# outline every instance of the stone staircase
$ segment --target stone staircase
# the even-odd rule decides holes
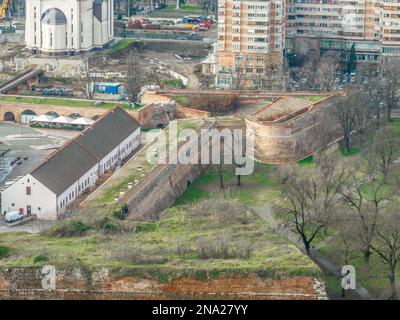
[[[259,110],[252,115],[259,121],[273,121],[275,122],[279,120],[283,117],[287,118],[294,114],[295,115],[309,110],[312,105],[308,102],[304,100],[300,99],[292,98],[280,98],[276,100],[276,101],[269,105],[264,106]]]

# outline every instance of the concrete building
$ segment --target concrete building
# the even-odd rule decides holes
[[[251,74],[255,75],[263,73],[273,66],[282,64],[282,55],[285,45],[285,0],[256,1],[220,0],[218,3],[218,46],[219,72],[218,81],[220,85],[230,85],[233,77],[237,76],[238,73],[243,74]]]
[[[25,39],[26,45],[34,53],[40,53],[52,55],[76,54],[106,47],[114,39],[113,22],[113,0],[26,0],[26,20]]]
[[[311,49],[323,52],[332,50],[338,52],[344,61],[348,58],[351,47],[354,43],[358,62],[380,63],[384,58],[400,57],[400,7],[396,0],[276,0],[264,1],[242,0],[220,0],[218,5],[219,27],[218,34],[219,72],[218,81],[220,85],[230,85],[229,80],[232,76],[227,75],[235,69],[254,76],[267,73],[271,70],[269,66],[283,63],[283,57],[287,54],[295,54],[299,51],[305,52]]]
[[[100,176],[133,153],[140,144],[140,126],[137,121],[121,108],[117,107],[104,115],[93,125],[84,131],[76,138],[70,141],[55,152],[51,156],[35,169],[1,192],[1,209],[3,214],[13,211],[18,211],[23,214],[36,214],[39,219],[54,220],[64,213],[75,200],[85,191],[93,187]]]

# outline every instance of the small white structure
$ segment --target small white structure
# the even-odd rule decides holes
[[[41,115],[36,117],[32,119],[31,118],[31,122],[44,122],[46,123],[50,122],[56,118],[55,116],[49,115]]]
[[[74,120],[75,119],[65,116],[61,116],[59,117],[58,117],[50,121],[51,123],[62,124],[71,124]]]
[[[114,0],[26,0],[26,17],[25,40],[27,47],[36,53],[42,53],[50,55],[63,55],[68,54],[72,55],[76,53],[85,52],[106,47],[114,39],[113,22],[113,10]]]
[[[140,126],[137,121],[121,108],[117,107],[100,118],[96,123],[89,127],[77,137],[64,145],[34,170],[21,178],[1,192],[2,207],[1,209],[3,214],[14,211],[18,211],[23,214],[36,214],[39,219],[50,220],[55,220],[68,209],[71,204],[85,191],[93,187],[100,176],[109,169],[115,166],[117,162],[126,159],[140,144]]]
[[[82,117],[80,118],[78,118],[72,121],[71,124],[75,125],[79,125],[88,126],[92,125],[95,121],[91,119]]]

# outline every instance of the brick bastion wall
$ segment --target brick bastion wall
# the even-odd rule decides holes
[[[326,145],[332,144],[342,138],[342,134],[339,124],[334,120],[332,116],[327,116],[330,102],[326,101],[315,105],[307,112],[298,115],[289,120],[281,122],[265,121],[257,121],[249,119],[245,119],[245,124],[246,128],[254,130],[254,138],[255,158],[259,161],[269,163],[286,163],[298,161],[312,154],[321,149]]]
[[[194,182],[206,167],[203,165],[192,165],[170,164],[165,166],[161,166],[155,169],[151,174],[151,176],[146,177],[147,183],[137,192],[126,201],[129,208],[129,218],[140,218],[144,217],[149,218],[158,218],[162,211],[171,206],[186,190],[190,184]]]
[[[316,278],[310,277],[296,277],[273,279],[260,277],[255,274],[244,276],[225,275],[218,278],[207,278],[197,279],[183,275],[178,275],[166,281],[159,282],[156,277],[152,276],[150,270],[141,275],[117,274],[105,268],[93,271],[89,271],[82,268],[56,269],[55,290],[46,290],[42,288],[42,277],[41,268],[36,267],[0,269],[0,299],[67,299],[74,300],[97,299],[189,299],[195,298],[200,299],[276,299],[307,300],[326,299],[326,293],[324,284]]]

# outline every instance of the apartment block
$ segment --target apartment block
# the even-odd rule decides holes
[[[344,62],[348,57],[351,46],[355,44],[358,62],[380,63],[385,57],[400,57],[400,0],[264,0],[220,0],[218,7],[218,17],[219,21],[218,38],[219,72],[219,83],[223,85],[228,81],[226,74],[239,71],[249,75],[265,74],[271,71],[271,65],[283,65],[285,54],[295,54],[299,50],[338,51]]]
[[[262,74],[267,70],[271,68],[282,64],[282,53],[285,46],[285,9],[283,0],[259,1],[220,0],[218,6],[218,44],[219,64],[221,73],[227,76],[220,76],[220,82],[228,84],[229,78],[228,74],[232,72],[248,74]]]

